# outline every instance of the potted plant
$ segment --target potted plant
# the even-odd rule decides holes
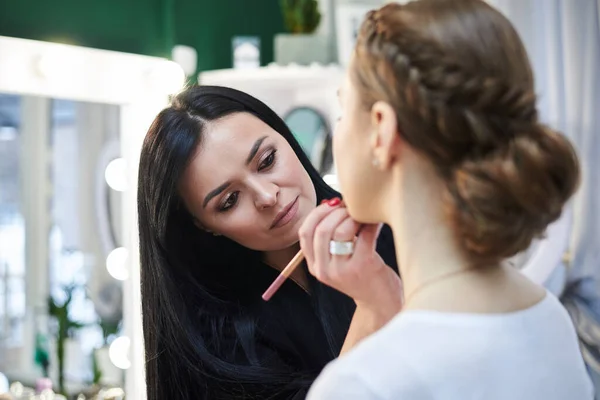
[[[305,65],[317,62],[325,64],[331,61],[331,53],[329,43],[329,38],[323,35],[319,35],[315,33],[321,21],[321,15],[317,0],[280,0],[280,4],[283,18],[284,25],[288,33],[275,35],[275,61],[279,64],[285,65],[291,63],[295,63]]]
[[[57,302],[51,295],[48,299],[48,307],[49,315],[55,319],[56,323],[56,356],[58,364],[58,385],[57,392],[65,394],[65,384],[64,380],[65,370],[65,361],[69,340],[73,339],[75,332],[86,325],[70,318],[69,307],[73,297],[73,292],[79,288],[74,284],[64,286],[63,289],[66,296],[65,300],[61,303]]]
[[[281,7],[285,26],[288,31],[293,34],[309,34],[314,33],[320,23],[321,17],[318,7],[318,2],[315,0],[280,0]]]

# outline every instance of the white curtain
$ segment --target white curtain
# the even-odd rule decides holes
[[[574,321],[580,340],[583,354],[597,388],[600,393],[600,21],[600,0],[490,0],[489,2],[506,14],[520,33],[528,50],[536,75],[541,118],[552,126],[561,130],[575,143],[581,161],[583,173],[581,186],[572,204],[573,218],[570,246],[570,262],[550,267],[555,268],[545,283],[555,294],[559,295]]]

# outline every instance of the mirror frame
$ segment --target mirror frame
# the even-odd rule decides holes
[[[139,155],[143,139],[151,122],[158,112],[167,105],[169,93],[174,93],[182,87],[184,78],[182,69],[173,62],[166,59],[69,45],[0,36],[0,92],[11,94],[35,96],[116,105],[120,106],[120,129],[121,153],[127,162],[129,187],[123,194],[123,230],[124,246],[129,249],[129,279],[123,282],[123,335],[131,339],[129,358],[132,364],[125,374],[125,388],[128,398],[145,400],[144,354],[141,317],[140,285],[136,198]]]

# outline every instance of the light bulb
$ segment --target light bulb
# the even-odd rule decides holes
[[[148,77],[152,86],[161,93],[168,95],[176,93],[183,89],[185,82],[185,73],[182,67],[177,62],[166,60],[154,68],[150,73]]]
[[[109,358],[112,363],[118,368],[125,370],[131,367],[131,363],[129,359],[130,341],[129,337],[122,336],[115,339],[111,344],[109,348]]]
[[[187,76],[192,76],[196,72],[197,64],[197,51],[193,47],[182,45],[175,45],[172,50],[172,57],[173,61],[179,64]]]
[[[72,50],[58,48],[41,55],[37,60],[37,65],[36,65],[38,74],[44,78],[59,81],[73,80],[74,76],[79,74],[83,66],[82,60],[74,54]]]
[[[123,247],[119,247],[110,252],[106,260],[106,267],[110,275],[114,278],[118,280],[126,280],[129,276],[129,272],[127,266],[128,254],[128,250]]]
[[[105,172],[105,177],[106,181],[110,187],[114,190],[119,191],[125,191],[127,188],[127,172],[126,163],[123,158],[118,158],[111,161],[107,166]]]

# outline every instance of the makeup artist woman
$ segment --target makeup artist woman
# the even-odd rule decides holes
[[[339,203],[338,194],[324,183],[283,121],[263,103],[244,93],[228,88],[194,86],[176,96],[171,105],[157,116],[145,139],[140,160],[138,201],[140,240],[142,302],[148,400],[171,400],[304,399],[311,384],[326,364],[377,327],[377,318],[355,306],[352,299],[320,283],[307,273],[306,264],[296,270],[269,302],[262,301],[261,295],[299,250],[298,229],[306,217],[321,201],[330,200],[332,207]],[[366,229],[359,244],[357,263],[381,266],[381,273],[372,280],[373,289],[379,292],[385,305],[378,313],[394,314],[400,308],[399,277],[389,266],[396,267],[392,236],[388,228],[378,239],[374,230]],[[358,228],[345,212],[340,212],[339,237],[354,236]]]

